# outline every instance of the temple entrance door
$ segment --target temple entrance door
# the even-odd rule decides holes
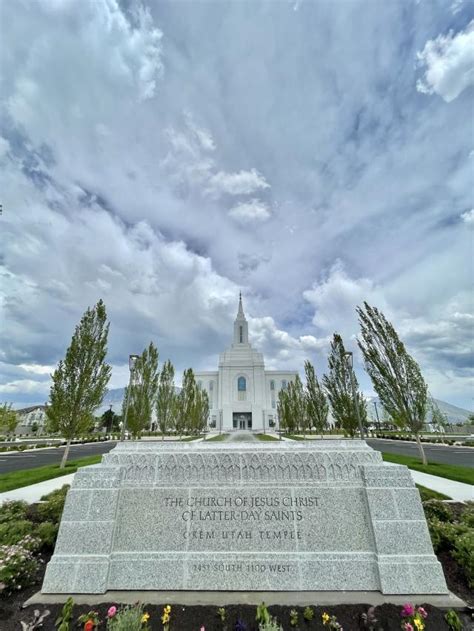
[[[252,412],[245,412],[243,413],[233,413],[233,428],[236,429],[245,430],[252,429]]]

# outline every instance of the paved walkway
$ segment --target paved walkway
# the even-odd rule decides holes
[[[454,500],[461,501],[474,501],[474,486],[464,483],[462,483],[437,476],[435,476],[421,472],[410,470],[413,479],[415,483],[444,494]]]
[[[21,500],[30,503],[38,502],[42,496],[47,494],[54,490],[61,488],[65,484],[71,484],[75,474],[67,474],[69,475],[62,476],[49,480],[35,484],[2,493],[0,493],[0,505],[7,501],[16,500]]]
[[[237,431],[232,433],[226,438],[226,442],[257,442],[257,439],[253,433],[249,431]]]

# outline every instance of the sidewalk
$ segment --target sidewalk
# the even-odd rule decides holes
[[[456,501],[474,501],[474,486],[425,473],[412,470],[410,470],[412,478],[414,482],[427,488],[444,494]]]
[[[20,488],[11,490],[0,494],[0,505],[7,501],[16,500],[21,500],[30,503],[38,502],[42,496],[52,491],[60,488],[66,484],[71,485],[75,474],[67,474],[69,475],[62,476],[49,480]]]

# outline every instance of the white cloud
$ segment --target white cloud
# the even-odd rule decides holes
[[[252,199],[251,201],[239,203],[230,210],[228,214],[234,219],[240,223],[244,224],[257,223],[266,221],[272,216],[269,207],[263,202],[257,199]]]
[[[474,224],[474,209],[470,209],[470,210],[463,212],[460,216],[463,222],[467,223],[468,224]]]
[[[468,86],[474,85],[474,20],[469,23],[466,29],[455,34],[451,31],[446,35],[439,35],[436,39],[427,41],[423,51],[416,53],[421,66],[426,67],[425,76],[417,81],[417,91],[424,93],[431,94],[435,93],[441,96],[446,102],[450,102],[460,95]]]
[[[349,339],[355,335],[357,318],[355,310],[356,306],[361,306],[365,301],[386,311],[386,302],[380,289],[368,278],[353,279],[346,271],[342,261],[337,260],[330,269],[327,275],[322,278],[320,282],[314,284],[312,288],[303,292],[303,296],[314,308],[313,324],[323,333],[327,335],[338,332],[345,338]]]
[[[242,171],[234,173],[229,173],[220,171],[210,178],[208,184],[208,192],[212,195],[220,195],[224,193],[232,195],[243,195],[253,193],[260,189],[265,189],[270,187],[263,176],[254,169],[248,171]]]
[[[18,367],[28,373],[32,373],[38,375],[50,375],[54,371],[55,367],[54,365],[49,365],[27,364],[19,364]]]

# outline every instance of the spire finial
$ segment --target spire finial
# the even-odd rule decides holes
[[[244,318],[245,320],[244,311],[243,313],[242,296],[241,291],[239,291],[239,300],[238,313],[237,317]]]

